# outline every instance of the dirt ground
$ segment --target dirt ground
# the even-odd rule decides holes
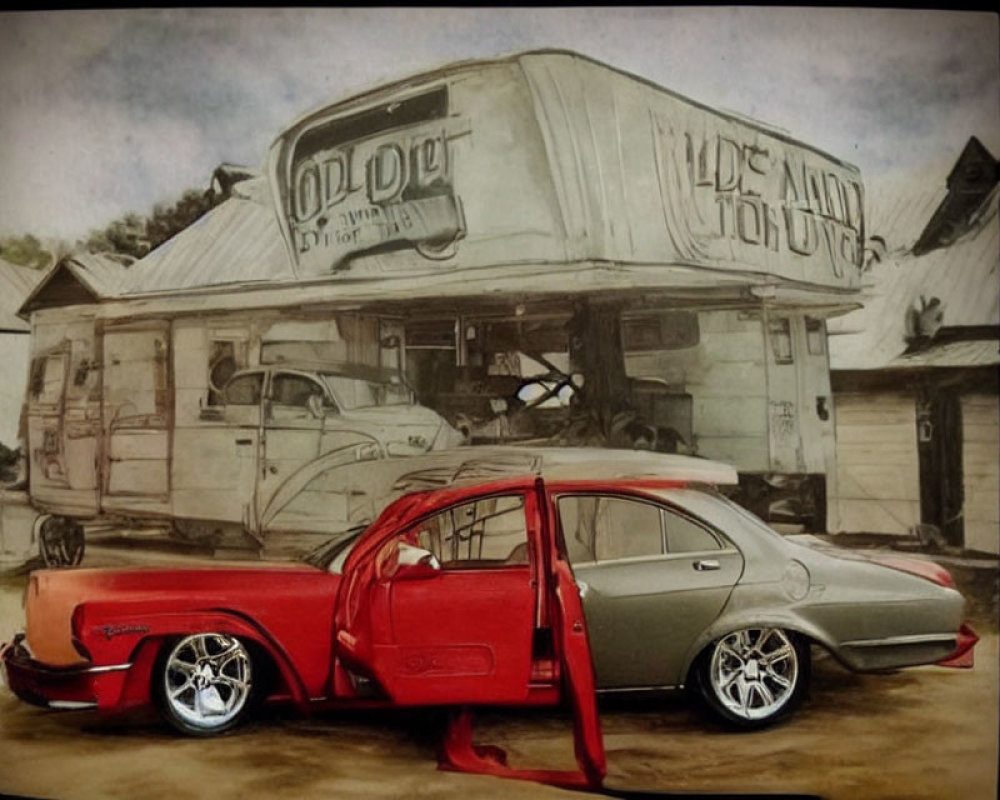
[[[771,730],[748,734],[729,733],[704,720],[682,694],[602,700],[601,717],[609,766],[608,787],[650,792],[703,793],[805,793],[829,798],[988,799],[997,797],[998,715],[998,646],[995,607],[987,600],[972,603],[973,621],[982,636],[973,671],[925,667],[879,675],[853,676],[816,650],[811,694],[794,718]],[[89,798],[211,798],[448,797],[515,798],[569,796],[573,793],[534,784],[439,771],[435,762],[437,719],[427,712],[330,714],[306,720],[276,712],[228,736],[203,741],[176,736],[152,717],[112,723],[87,712],[52,712],[21,704],[4,686],[0,690],[0,792],[65,800]],[[486,713],[478,720],[476,740],[506,748],[513,766],[573,767],[571,720],[559,712]],[[23,577],[0,578],[0,641],[23,626]],[[132,553],[93,547],[86,562],[102,566],[137,561]],[[995,575],[981,573],[967,582],[970,592],[995,591]],[[170,560],[168,556],[146,556],[138,560]],[[962,569],[955,572],[963,590]]]

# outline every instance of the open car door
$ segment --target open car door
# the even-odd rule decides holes
[[[577,759],[582,771],[511,770],[492,748],[473,747],[469,711],[457,716],[445,741],[445,765],[454,768],[575,786],[599,784],[604,774],[604,757],[594,691],[593,672],[582,606],[567,560],[558,552],[541,481],[500,481],[471,490],[447,490],[406,497],[389,507],[346,562],[336,618],[337,662],[334,679],[337,693],[366,679],[372,681],[391,703],[402,705],[554,705],[567,698],[575,710]]]
[[[534,632],[538,609],[537,559],[530,554],[538,529],[534,493],[516,491],[462,498],[409,516],[377,538],[362,556],[345,565],[346,594],[340,606],[354,612],[338,632],[338,642],[347,644],[347,661],[356,660],[394,704],[516,704],[528,701],[532,670]]]

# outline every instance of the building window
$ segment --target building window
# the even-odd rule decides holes
[[[787,317],[772,318],[769,322],[769,330],[771,345],[775,363],[780,364],[793,364],[793,357],[790,321]]]
[[[810,355],[823,355],[825,351],[825,327],[824,320],[806,317],[805,323],[806,327],[807,348]]]
[[[31,364],[29,383],[29,392],[32,400],[41,405],[54,405],[59,403],[62,397],[65,374],[66,355],[61,353],[37,358]]]
[[[623,348],[629,352],[685,349],[699,344],[699,329],[697,313],[685,311],[671,311],[660,313],[626,317],[622,319]]]
[[[236,371],[246,366],[245,343],[229,340],[212,340],[210,344],[210,350],[208,364],[208,382],[209,386],[208,401],[208,406],[218,406],[224,403],[223,391],[227,383]]]

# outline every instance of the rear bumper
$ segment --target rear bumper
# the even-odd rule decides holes
[[[34,660],[24,643],[24,634],[18,634],[11,642],[0,648],[0,661],[8,685],[17,697],[30,704],[55,709],[81,709],[102,707],[112,705],[120,695],[124,681],[131,664],[96,666],[86,664],[63,667],[56,667],[43,664]]]
[[[862,672],[901,668],[910,666],[929,665],[969,668],[973,667],[973,648],[980,638],[966,622],[954,633],[909,635],[843,642],[840,647],[840,654],[851,669]]]

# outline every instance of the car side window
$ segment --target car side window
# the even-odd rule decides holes
[[[256,372],[240,376],[230,381],[225,390],[225,401],[227,405],[256,405],[260,404],[263,378],[263,373]]]
[[[640,500],[617,496],[599,496],[569,495],[558,498],[558,507],[563,534],[571,563],[580,563],[662,555],[665,550],[660,506]]]
[[[504,495],[482,498],[451,507],[418,523],[415,540],[420,547],[433,553],[444,569],[522,565],[529,564],[528,543],[524,498],[520,495]]]
[[[304,376],[292,374],[279,373],[273,377],[271,392],[272,403],[276,405],[318,410],[332,406],[319,383]]]
[[[717,537],[704,527],[693,521],[681,515],[667,509],[662,509],[667,548],[668,553],[702,552],[722,549],[722,544]]]
[[[333,407],[319,383],[303,375],[296,375],[280,371],[271,378],[271,395],[270,418],[278,421],[315,418],[322,418],[327,411]]]

